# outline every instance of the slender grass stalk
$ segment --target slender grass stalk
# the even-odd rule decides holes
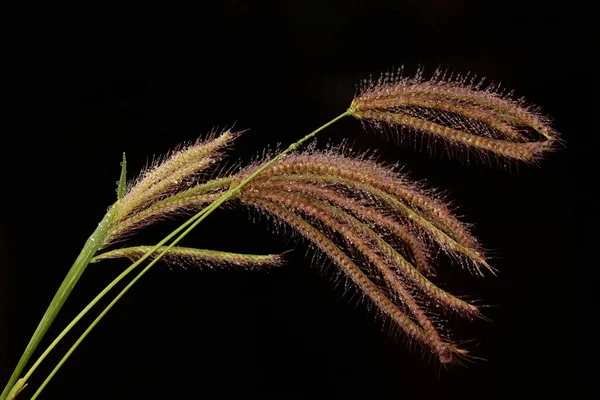
[[[82,250],[65,277],[63,281],[39,323],[5,388],[0,399],[10,399],[14,397],[7,397],[11,388],[15,386],[15,390],[9,393],[16,395],[25,385],[27,381],[23,381],[19,384],[15,385],[19,376],[57,315],[64,304],[92,258],[102,243],[103,238],[106,234],[109,223],[114,216],[114,207],[111,207],[97,228],[87,240]]]
[[[37,327],[11,376],[0,397],[1,400],[14,398],[26,385],[26,380],[18,380],[19,376],[62,307],[93,257],[101,246],[109,230],[118,208],[118,202],[111,206],[95,230],[86,241],[83,248],[68,272]],[[126,160],[124,152],[119,183],[117,190],[117,199],[120,200],[125,192],[126,176]]]
[[[123,295],[157,262],[174,246],[180,241],[210,214],[220,206],[235,195],[263,171],[283,157],[288,154],[323,130],[345,117],[351,115],[350,111],[346,111],[291,145],[268,162],[264,164],[241,182],[205,208],[193,216],[167,236],[124,271],[99,293],[67,326],[48,347],[23,378],[19,380],[19,387],[15,387],[10,393],[12,400],[25,386],[27,381],[45,358],[73,327],[116,285],[138,266],[177,235],[180,234],[156,256],[113,300],[80,337],[55,368],[35,394],[33,398],[37,397],[41,391],[47,384],[85,337]],[[93,252],[87,261],[91,261]]]

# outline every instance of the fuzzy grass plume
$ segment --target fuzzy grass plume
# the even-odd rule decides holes
[[[346,277],[377,309],[409,338],[429,349],[443,363],[450,363],[455,355],[464,356],[465,351],[459,348],[448,338],[443,338],[429,314],[439,308],[469,318],[481,316],[477,307],[439,288],[426,275],[432,275],[431,254],[434,247],[440,247],[460,259],[465,259],[478,268],[487,267],[483,253],[464,225],[456,219],[439,199],[404,176],[370,159],[346,156],[340,152],[332,150],[326,152],[309,152],[290,156],[278,162],[258,177],[238,195],[242,202],[278,219],[301,235],[315,248],[329,257]],[[252,166],[240,172],[241,178],[258,166]]]
[[[166,198],[172,198],[177,193],[201,181],[201,174],[222,160],[224,149],[231,145],[233,141],[240,134],[227,130],[219,134],[215,130],[204,139],[198,139],[195,143],[184,145],[161,158],[157,159],[134,180],[129,183],[123,197],[120,201],[118,210],[115,217],[115,227],[109,232],[107,243],[124,233],[118,229],[123,222],[132,218],[132,214],[137,214],[149,208],[157,202]],[[125,225],[132,225],[130,222]]]
[[[383,74],[377,81],[369,80],[363,81],[358,94],[353,101],[349,109],[352,115],[369,125],[380,129],[391,128],[406,132],[425,135],[436,141],[442,141],[461,152],[474,152],[483,157],[494,155],[502,159],[530,162],[539,161],[544,153],[553,150],[560,141],[558,133],[550,127],[550,120],[535,107],[527,105],[524,100],[515,100],[510,94],[504,94],[494,85],[484,87],[484,81],[472,76],[453,76],[439,70],[429,79],[424,79],[422,69],[413,77],[402,76],[402,68],[395,72]]]
[[[483,317],[476,305],[439,287],[435,280],[435,254],[440,250],[468,270],[479,276],[495,271],[488,263],[482,247],[470,232],[469,225],[457,218],[438,192],[413,181],[394,166],[382,165],[372,157],[352,155],[341,146],[318,152],[313,148],[293,153],[301,145],[342,118],[352,116],[368,125],[384,131],[406,132],[443,142],[446,149],[457,149],[460,154],[474,152],[485,159],[494,156],[500,160],[533,163],[561,143],[558,133],[550,127],[550,121],[535,108],[473,78],[448,75],[439,71],[426,80],[420,70],[415,77],[404,77],[401,70],[385,74],[377,81],[366,80],[347,110],[271,158],[257,161],[234,172],[231,168],[217,174],[215,168],[239,133],[227,130],[181,147],[155,162],[127,185],[125,157],[116,201],[85,244],[40,322],[2,394],[0,400],[13,399],[27,386],[29,378],[44,359],[82,318],[110,291],[148,259],[144,266],[93,321],[48,376],[31,399],[36,398],[60,367],[86,336],[123,295],[159,260],[178,265],[234,266],[240,269],[260,270],[283,264],[282,255],[259,255],[232,253],[178,246],[179,241],[222,204],[247,207],[271,217],[305,239],[313,249],[327,257],[358,293],[407,338],[444,364],[458,362],[467,355],[440,323],[449,314],[471,319]],[[21,373],[88,264],[113,258],[127,258],[134,261],[82,310],[48,347],[22,378]],[[166,219],[190,213],[195,214],[154,246],[119,247],[130,235],[147,226]]]

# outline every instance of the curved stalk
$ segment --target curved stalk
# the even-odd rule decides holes
[[[66,301],[81,276],[95,254],[103,244],[111,227],[117,211],[118,202],[124,195],[126,184],[126,157],[124,152],[123,155],[120,177],[117,192],[117,202],[111,206],[95,230],[86,241],[83,248],[68,272],[37,327],[3,391],[0,396],[0,400],[13,399],[26,385],[26,380],[18,378],[58,313]]]
[[[101,221],[96,229],[87,240],[77,258],[68,272],[39,323],[1,395],[0,399],[12,399],[24,386],[25,382],[21,382],[20,386],[16,384],[19,376],[38,346],[40,342],[59,312],[94,255],[102,244],[115,213],[115,206],[113,205]],[[15,390],[10,391],[15,385]]]

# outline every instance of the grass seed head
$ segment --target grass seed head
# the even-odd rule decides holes
[[[494,155],[502,159],[535,163],[547,152],[553,150],[560,141],[559,135],[550,125],[550,120],[536,108],[499,91],[495,85],[483,86],[483,81],[469,76],[452,76],[438,70],[430,79],[423,78],[422,69],[413,77],[403,76],[401,68],[398,72],[386,73],[376,81],[369,80],[363,82],[349,109],[350,114],[377,129],[385,130],[391,128],[397,131],[425,135],[435,141],[440,140],[451,146],[460,150],[474,151],[483,157]]]

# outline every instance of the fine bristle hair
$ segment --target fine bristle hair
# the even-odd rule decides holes
[[[349,110],[350,114],[379,131],[393,130],[400,134],[408,133],[427,137],[434,142],[443,141],[446,152],[467,154],[474,153],[487,161],[492,154],[501,160],[535,163],[546,153],[555,149],[561,142],[559,135],[550,125],[550,119],[542,114],[537,107],[529,105],[522,99],[514,99],[511,93],[504,93],[494,84],[485,85],[483,80],[471,75],[453,75],[438,69],[430,79],[424,79],[422,68],[412,77],[404,76],[401,69],[383,74],[378,80],[363,80]]]

